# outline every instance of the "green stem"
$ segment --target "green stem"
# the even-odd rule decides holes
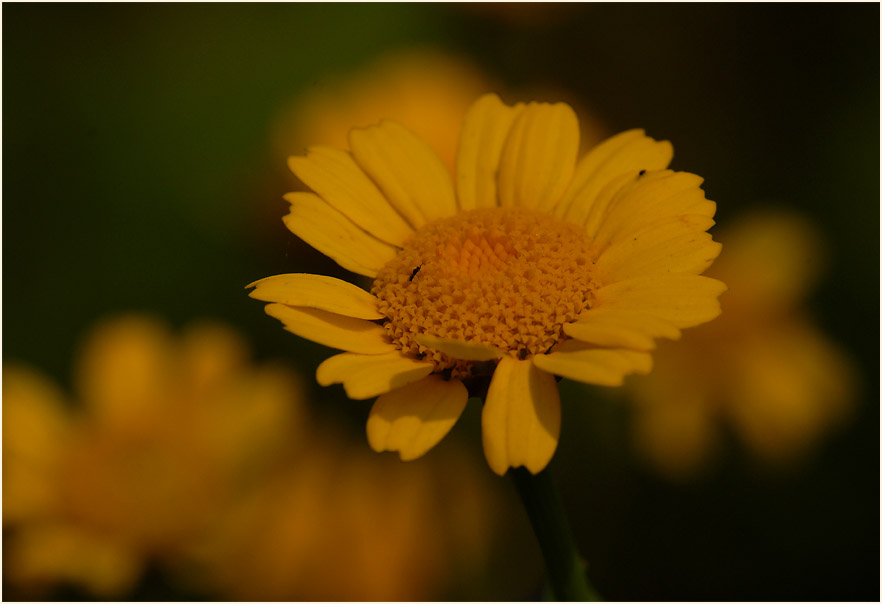
[[[561,500],[550,472],[547,468],[535,476],[524,468],[512,469],[512,477],[523,504],[526,510],[543,554],[554,599],[560,601],[600,601],[599,595],[587,582],[581,560],[572,537],[564,509]]]

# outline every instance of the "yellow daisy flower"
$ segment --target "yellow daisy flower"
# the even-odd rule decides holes
[[[44,599],[50,587],[69,583],[102,598],[116,599],[130,591],[152,561],[167,569],[175,569],[191,560],[194,547],[224,526],[223,515],[232,503],[250,491],[255,481],[268,474],[283,450],[300,434],[302,399],[298,379],[283,368],[251,365],[245,344],[228,328],[207,323],[189,328],[177,338],[161,323],[138,314],[105,321],[91,333],[78,359],[75,376],[78,394],[76,406],[41,372],[16,365],[3,366],[3,527],[11,531],[4,536],[4,580],[28,598]]]
[[[655,337],[678,338],[680,330],[716,318],[725,284],[701,275],[721,250],[705,231],[712,225],[716,205],[704,197],[699,176],[666,170],[672,156],[672,145],[646,137],[642,130],[629,130],[605,141],[579,160],[579,123],[574,111],[566,104],[527,103],[508,107],[493,93],[476,100],[464,118],[453,181],[435,151],[409,130],[393,121],[350,131],[349,152],[325,147],[312,147],[304,157],[291,157],[289,167],[312,191],[287,194],[291,209],[284,222],[292,232],[348,270],[374,279],[370,292],[342,280],[320,275],[284,274],[256,281],[251,296],[270,303],[265,310],[294,334],[345,351],[322,362],[316,373],[320,385],[342,383],[351,399],[376,399],[366,427],[372,449],[397,451],[404,461],[422,456],[452,428],[471,396],[485,397],[482,418],[483,446],[490,468],[499,475],[519,465],[536,474],[546,466],[558,445],[561,411],[555,375],[601,385],[620,385],[627,374],[649,372]]]

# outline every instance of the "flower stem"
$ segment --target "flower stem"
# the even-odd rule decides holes
[[[552,595],[557,601],[600,601],[599,596],[587,581],[577,549],[571,535],[570,529],[562,503],[552,476],[547,468],[535,476],[524,468],[512,469],[512,477],[520,497],[529,517],[542,551],[548,573]]]

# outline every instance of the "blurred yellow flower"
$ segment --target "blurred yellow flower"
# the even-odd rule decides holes
[[[824,432],[842,421],[853,405],[853,370],[846,356],[816,328],[802,307],[803,297],[820,274],[824,259],[815,230],[796,214],[766,211],[746,216],[719,235],[727,250],[708,273],[728,283],[730,290],[721,300],[725,312],[719,320],[691,331],[679,342],[665,343],[656,351],[656,366],[651,375],[634,379],[628,386],[636,403],[635,436],[639,450],[653,465],[671,477],[688,477],[704,466],[719,438],[723,424],[727,424],[756,455],[767,462],[782,463],[798,458]]]
[[[75,378],[80,404],[72,405],[46,377],[22,366],[3,366],[3,523],[9,532],[4,544],[4,580],[29,591],[60,583],[75,584],[102,597],[116,597],[132,587],[149,561],[172,566],[186,562],[194,545],[205,538],[220,520],[225,507],[243,495],[274,463],[279,451],[298,436],[300,388],[290,373],[279,368],[249,366],[244,344],[226,328],[208,324],[194,326],[175,339],[160,322],[135,315],[105,322],[92,333],[80,356]]]
[[[427,49],[412,49],[382,56],[358,72],[317,84],[282,113],[273,130],[276,156],[287,157],[293,149],[305,149],[307,145],[318,144],[347,149],[349,132],[353,126],[368,126],[384,119],[393,119],[408,127],[431,145],[452,172],[455,158],[458,130],[466,111],[476,97],[493,85],[479,69],[463,58]]]
[[[655,337],[679,338],[680,329],[709,321],[719,314],[718,296],[726,288],[720,281],[700,276],[720,251],[708,233],[716,205],[705,199],[698,176],[666,170],[672,156],[671,143],[654,141],[639,130],[627,131],[601,143],[579,161],[579,123],[574,111],[566,104],[529,103],[507,106],[491,93],[475,102],[464,117],[453,180],[440,157],[416,134],[392,120],[349,133],[350,152],[328,147],[310,147],[306,156],[289,159],[291,170],[315,193],[291,193],[285,223],[292,232],[348,270],[374,279],[370,293],[340,279],[308,274],[277,275],[256,282],[251,296],[270,303],[265,310],[295,334],[344,351],[320,364],[316,379],[323,385],[342,383],[351,399],[377,398],[367,423],[368,440],[375,451],[397,450],[404,461],[422,456],[453,427],[471,394],[487,397],[482,414],[483,446],[490,468],[498,474],[522,465],[535,474],[546,466],[558,445],[561,409],[555,375],[601,385],[620,385],[627,374],[649,372]]]
[[[461,454],[447,454],[417,468],[351,450],[344,436],[309,417],[297,378],[282,367],[249,364],[246,347],[232,331],[217,325],[197,324],[176,338],[158,321],[135,315],[104,322],[91,333],[78,359],[75,380],[79,399],[74,403],[40,373],[17,365],[3,367],[3,471],[4,581],[28,597],[48,596],[54,586],[74,585],[99,597],[115,599],[129,595],[148,565],[156,564],[177,588],[230,600],[439,600],[446,590],[484,570],[500,515],[507,507]]]
[[[485,568],[500,501],[475,472],[468,459],[445,455],[434,464],[415,468],[343,448],[322,428],[309,446],[309,455],[301,455],[274,478],[259,487],[229,515],[225,530],[207,552],[208,583],[213,584],[225,599],[271,601],[409,601],[442,599],[454,583],[476,578]]]

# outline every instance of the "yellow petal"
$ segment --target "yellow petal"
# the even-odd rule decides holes
[[[671,323],[657,317],[634,311],[593,308],[583,314],[577,322],[564,325],[563,329],[566,334],[580,341],[601,346],[619,347],[645,351],[655,348],[654,338],[663,337],[677,340],[680,336],[680,330]]]
[[[673,149],[670,143],[666,141],[659,142],[644,135],[642,129],[623,133],[603,143],[586,155],[577,168],[573,184],[567,192],[561,204],[563,211],[562,216],[573,223],[586,225],[591,235],[595,233],[606,208],[605,204],[598,203],[599,193],[613,180],[626,174],[632,174],[636,177],[642,171],[652,171],[666,168],[673,156]]]
[[[349,140],[353,155],[360,166],[379,187],[392,205],[412,227],[419,228],[428,221],[454,215],[457,211],[453,186],[447,169],[439,157],[424,141],[400,124],[387,120],[377,126],[351,130]]]
[[[4,365],[2,373],[2,389],[3,401],[2,410],[3,454],[6,461],[26,461],[33,469],[53,463],[59,452],[58,447],[69,429],[70,419],[67,412],[68,405],[62,392],[49,378],[36,371],[24,366]]]
[[[555,351],[545,355],[537,355],[533,360],[537,367],[549,373],[590,384],[605,386],[618,386],[622,384],[625,375],[636,373],[645,374],[651,370],[652,360],[649,353],[629,350],[599,348],[573,340],[569,340],[555,347]]]
[[[596,262],[596,269],[606,274],[608,283],[646,275],[664,273],[688,273],[699,274],[707,268],[720,253],[721,245],[713,240],[710,234],[703,231],[713,225],[713,220],[705,216],[695,215],[685,215],[657,222],[636,232],[612,245],[600,254]]]
[[[377,239],[361,229],[345,216],[313,193],[288,193],[284,198],[291,204],[290,211],[283,219],[289,230],[314,248],[333,259],[342,267],[353,272],[370,277],[375,277],[379,269],[395,256],[398,249]]]
[[[316,378],[320,385],[326,386],[336,383],[342,383],[349,397],[358,400],[371,398],[398,388],[425,377],[432,372],[433,364],[429,362],[416,360],[403,356],[399,351],[378,355],[367,355],[344,353],[333,356],[323,362],[317,369]]]
[[[468,391],[461,381],[455,379],[447,381],[436,375],[430,375],[422,379],[382,395],[376,401],[372,407],[367,423],[367,433],[370,446],[376,451],[398,451],[402,460],[407,461],[420,457],[439,442],[450,430],[460,416],[468,400]]]
[[[371,320],[384,318],[377,310],[377,299],[370,293],[350,283],[328,276],[296,273],[278,275],[265,278],[250,284],[245,288],[255,287],[248,296],[262,301],[279,303],[287,305],[313,308],[351,317]]]
[[[497,190],[497,177],[503,146],[515,118],[523,108],[522,104],[511,107],[504,104],[496,94],[486,94],[476,101],[469,110],[464,120],[456,160],[456,182],[459,207],[463,210],[494,207],[499,204]]]
[[[783,322],[771,329],[765,329],[761,337],[744,346],[737,359],[737,378],[731,379],[726,392],[730,419],[739,436],[753,451],[769,461],[783,462],[798,457],[825,431],[833,428],[850,415],[853,400],[852,378],[847,358],[812,325],[797,319]]]
[[[581,191],[596,172],[607,160],[615,155],[626,145],[635,140],[645,137],[645,131],[641,129],[631,129],[608,138],[594,147],[583,157],[577,163],[570,186],[561,201],[555,209],[555,215],[563,217],[576,194]]]
[[[482,415],[482,430],[484,451],[490,468],[499,475],[503,475],[509,467],[525,466],[533,474],[540,472],[548,464],[557,446],[560,427],[560,399],[556,381],[552,375],[539,370],[531,360],[517,360],[506,355],[499,363],[492,377]]]
[[[500,350],[492,346],[476,343],[438,337],[425,334],[421,334],[414,337],[417,343],[430,349],[441,352],[455,359],[474,361],[487,361],[500,358],[505,354]]]
[[[71,408],[56,385],[40,373],[25,367],[4,365],[2,378],[2,446],[3,468],[3,522],[12,524],[45,517],[52,514],[57,502],[56,478],[59,466],[65,458],[73,421],[68,412]]]
[[[715,215],[716,204],[706,199],[700,187],[704,179],[692,174],[665,170],[646,174],[621,189],[609,204],[608,210],[594,238],[596,244],[604,247],[629,236],[635,232],[659,221],[681,215],[699,215],[711,218]]]
[[[499,168],[498,184],[500,205],[504,207],[515,206],[541,210],[547,210],[554,207],[566,190],[572,178],[579,147],[579,130],[578,119],[570,106],[564,103],[529,103],[515,118],[503,148]]]
[[[368,178],[348,152],[328,147],[313,147],[308,150],[306,157],[290,157],[288,163],[290,168],[297,177],[330,205],[346,216],[357,225],[384,242],[401,247],[414,231],[393,208],[372,181]]]
[[[161,405],[171,405],[169,393],[176,378],[173,366],[177,345],[165,324],[152,318],[135,314],[106,320],[92,330],[77,359],[75,382],[81,399],[94,420],[114,430],[144,423],[145,417],[171,410]]]
[[[380,355],[396,350],[389,340],[383,327],[372,322],[361,319],[349,317],[321,310],[302,307],[294,307],[281,304],[268,304],[265,309],[267,314],[282,321],[286,330],[299,336],[330,347],[367,355]]]
[[[720,314],[719,295],[726,291],[726,285],[718,280],[698,275],[676,273],[656,276],[633,278],[602,287],[596,293],[596,300],[592,309],[614,309],[640,311],[666,320],[681,328],[694,326],[711,320]]]

